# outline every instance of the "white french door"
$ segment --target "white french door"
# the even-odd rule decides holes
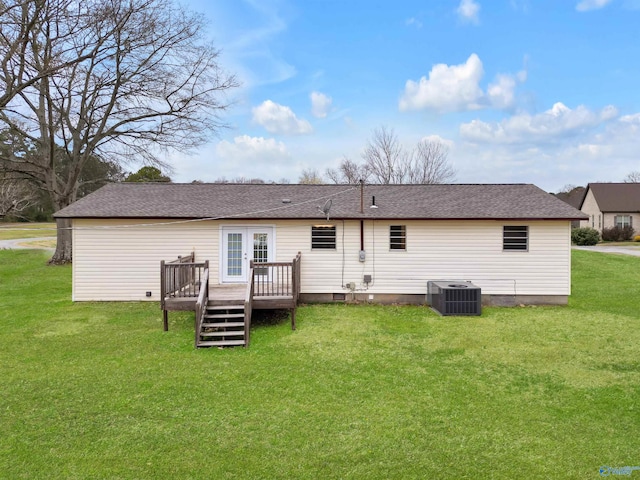
[[[257,263],[272,262],[274,257],[273,246],[273,227],[222,227],[221,271],[223,283],[246,283],[250,259]]]

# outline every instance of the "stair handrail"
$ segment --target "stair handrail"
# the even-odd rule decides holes
[[[250,265],[249,271],[248,273],[250,281],[247,282],[247,288],[244,301],[244,329],[245,347],[248,347],[250,343],[250,332],[252,312],[252,301],[254,293],[254,286],[255,282],[254,271],[253,265]]]
[[[204,320],[204,317],[209,299],[209,273],[208,262],[207,260],[203,275],[204,279],[200,287],[198,298],[196,302],[195,323],[195,347],[197,347],[199,342],[201,326]]]

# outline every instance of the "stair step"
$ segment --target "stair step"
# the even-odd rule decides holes
[[[201,332],[200,335],[202,337],[211,337],[232,336],[244,336],[244,332],[243,330],[239,330],[237,331],[227,331],[205,332]]]
[[[204,315],[205,320],[206,319],[215,319],[234,318],[244,318],[244,313],[222,314],[208,314],[208,313]]]
[[[245,325],[244,322],[215,322],[213,323],[203,323],[201,324],[202,328],[219,328],[238,327],[242,327]]]
[[[227,310],[244,309],[244,304],[228,305],[213,305],[209,304],[205,307],[209,310]]]
[[[215,340],[213,341],[199,341],[198,344],[199,347],[216,346],[245,346],[245,340]]]

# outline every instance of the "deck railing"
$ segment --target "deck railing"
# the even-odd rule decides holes
[[[251,262],[250,266],[253,273],[249,277],[254,285],[254,297],[269,296],[292,296],[297,303],[300,290],[300,265],[301,253],[299,252],[292,262]]]
[[[245,347],[248,347],[250,342],[250,332],[252,313],[252,300],[254,296],[254,282],[247,282],[247,288],[244,300],[244,331]],[[253,268],[250,268],[249,271],[250,278],[253,278],[254,272]]]
[[[200,332],[209,298],[209,271],[207,266],[203,272],[204,277],[196,303],[195,310],[195,346],[197,349],[198,345]]]
[[[204,262],[195,262],[195,256],[193,252],[188,256],[179,256],[176,260],[168,262],[161,261],[161,297],[163,302],[166,297],[197,297],[200,291],[200,288],[205,278],[204,272],[208,267],[208,260]]]

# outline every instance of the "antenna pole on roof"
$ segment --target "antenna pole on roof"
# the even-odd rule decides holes
[[[361,214],[364,213],[364,179],[361,179],[360,182],[360,212]]]

